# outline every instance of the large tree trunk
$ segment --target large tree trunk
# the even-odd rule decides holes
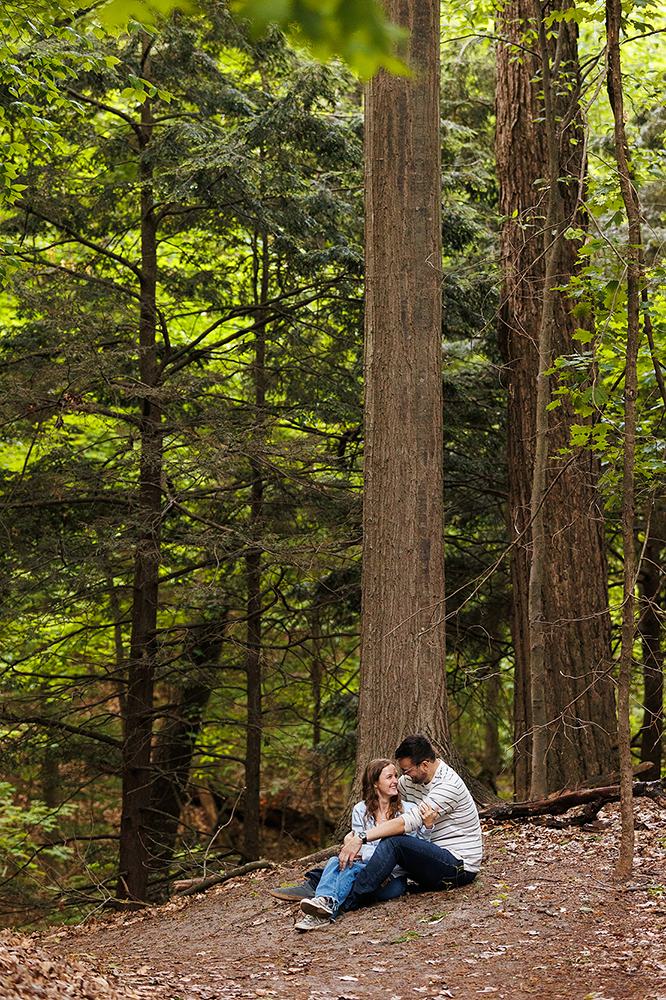
[[[497,24],[505,40],[498,45],[497,120],[497,166],[499,179],[503,273],[499,334],[508,380],[509,535],[512,542],[513,633],[515,656],[515,794],[523,800],[529,794],[532,718],[528,598],[531,554],[530,504],[535,453],[535,424],[539,347],[545,279],[547,192],[540,180],[550,175],[547,137],[543,122],[539,55],[524,48],[525,26],[535,27],[535,0],[516,0],[505,6]],[[611,770],[615,762],[616,730],[613,687],[609,672],[611,659],[603,515],[597,491],[598,465],[588,451],[562,458],[558,451],[569,443],[572,414],[565,405],[550,413],[548,467],[543,514],[545,546],[542,595],[545,685],[545,716],[548,725],[547,788],[575,787],[592,775]],[[581,226],[576,212],[584,159],[582,130],[575,117],[561,139],[560,176],[572,178],[560,184],[564,217]],[[553,305],[551,357],[577,351],[572,336],[581,322],[570,314],[572,303],[559,293]],[[577,43],[575,23],[563,22],[561,58],[570,73],[577,73]],[[565,284],[575,267],[576,243],[567,239],[562,248],[554,284]],[[559,116],[567,112],[565,105],[554,109]],[[568,105],[570,93],[559,98]]]
[[[399,741],[412,730],[427,733],[440,745],[448,742],[445,661],[443,511],[442,488],[441,207],[439,123],[439,5],[427,0],[390,0],[385,5],[390,19],[407,27],[411,34],[405,57],[415,72],[410,79],[381,72],[369,83],[366,94],[365,478],[364,483],[361,662],[356,784],[368,759],[392,754]]]
[[[151,793],[151,746],[153,727],[153,698],[157,645],[156,633],[160,555],[162,494],[162,438],[159,390],[160,380],[156,349],[156,297],[157,263],[156,221],[153,202],[151,163],[145,154],[152,137],[152,110],[148,97],[142,106],[141,125],[135,130],[139,138],[141,190],[141,265],[139,333],[139,371],[142,393],[140,478],[137,515],[138,529],[135,558],[132,622],[127,681],[127,709],[123,747],[123,785],[120,836],[118,897],[142,901],[146,899],[150,852],[149,841]],[[150,41],[146,40],[144,47],[144,75],[149,74],[147,65]]]

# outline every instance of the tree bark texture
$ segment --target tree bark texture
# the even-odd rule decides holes
[[[219,662],[224,626],[221,621],[211,623],[204,630],[194,629],[181,669],[181,676],[163,713],[160,727],[155,736],[152,761],[151,838],[150,843],[151,855],[150,870],[162,872],[170,868],[183,808],[187,801],[191,766],[196,744],[212,688],[212,673]],[[154,892],[150,892],[150,899],[158,898]],[[163,892],[167,888],[160,883]]]
[[[171,865],[183,808],[187,800],[187,790],[196,741],[200,733],[204,711],[210,697],[211,685],[201,679],[200,664],[198,668],[193,662],[193,676],[184,683],[156,737],[153,756],[153,774],[151,808],[150,868],[152,872],[165,873]],[[161,898],[152,891],[150,895],[153,900]],[[204,659],[201,655],[192,659]]]
[[[547,627],[544,615],[544,592],[547,545],[546,541],[544,507],[548,478],[548,466],[550,379],[548,372],[551,367],[556,305],[559,294],[557,287],[566,226],[570,223],[560,189],[560,158],[562,134],[567,128],[567,116],[556,115],[557,93],[566,88],[557,65],[557,54],[551,66],[551,53],[544,22],[545,6],[536,0],[538,46],[543,90],[543,121],[546,137],[547,165],[547,203],[544,239],[544,257],[545,271],[540,325],[538,335],[538,367],[536,400],[534,457],[530,506],[531,536],[531,550],[528,605],[530,640],[530,685],[532,720],[532,748],[530,798],[537,799],[545,797],[548,791],[547,755],[550,738],[546,700],[546,651]],[[568,27],[560,23],[555,51],[561,50]]]
[[[361,664],[356,783],[368,759],[390,754],[408,732],[423,731],[441,746],[448,741],[445,660],[443,510],[442,488],[441,200],[439,117],[439,5],[429,0],[389,0],[385,6],[390,19],[410,29],[408,51],[403,54],[415,72],[410,80],[380,72],[367,86],[365,121],[366,262],[365,377],[365,476],[364,483]]]
[[[484,683],[484,742],[483,765],[480,778],[493,792],[497,794],[497,779],[502,769],[502,749],[499,731],[499,720],[502,714],[501,698],[502,692],[501,674],[497,662]]]
[[[536,0],[514,0],[505,6],[497,24],[503,38],[497,50],[497,165],[499,178],[503,280],[498,334],[508,385],[509,538],[513,544],[511,564],[513,599],[512,629],[515,654],[515,790],[518,798],[528,798],[533,724],[531,700],[529,594],[531,547],[530,509],[535,454],[540,335],[545,284],[565,284],[575,267],[576,242],[565,240],[556,267],[546,283],[548,185],[543,183],[551,171],[542,95],[541,63],[535,36],[525,42],[526,27],[536,28]],[[568,445],[573,414],[563,405],[549,414],[547,475],[540,510],[543,516],[544,560],[541,592],[547,734],[547,788],[574,787],[595,773],[610,770],[616,760],[616,730],[613,687],[609,672],[611,659],[606,560],[602,506],[597,490],[598,464],[588,451],[560,457],[559,450]],[[576,114],[560,138],[559,171],[563,218],[578,226],[584,224],[578,209],[580,179],[584,172],[583,130]],[[554,114],[565,117],[578,76],[576,28],[574,22],[563,22],[560,52],[551,51],[551,61],[559,60],[560,72],[569,75],[570,85],[555,101]],[[580,321],[571,316],[572,302],[559,292],[552,304],[550,357],[577,351],[573,336]]]
[[[138,534],[136,542],[130,652],[127,677],[127,710],[123,748],[123,782],[120,836],[118,897],[142,901],[146,898],[150,856],[151,746],[153,727],[153,700],[157,645],[156,635],[161,534],[162,492],[162,418],[159,394],[160,377],[156,351],[157,226],[153,203],[152,176],[149,148],[153,130],[151,105],[148,97],[142,106],[140,124],[136,129],[139,145],[141,189],[141,264],[139,332],[139,373],[142,396],[140,477],[137,508]],[[150,42],[144,48],[146,73]]]
[[[326,812],[324,802],[322,777],[323,765],[323,758],[316,750],[322,739],[322,681],[325,674],[325,665],[322,655],[321,622],[320,605],[316,604],[311,615],[312,643],[312,653],[309,664],[312,705],[312,744],[315,750],[312,754],[311,779],[313,810],[317,818],[318,834],[318,843],[321,848],[326,845]]]
[[[254,331],[254,358],[253,367],[255,418],[253,433],[253,452],[249,461],[251,477],[250,498],[250,541],[245,556],[247,597],[246,606],[247,624],[245,665],[246,669],[247,712],[245,768],[244,818],[243,825],[245,861],[253,861],[259,857],[262,720],[262,551],[261,539],[263,524],[264,486],[262,460],[266,391],[265,352],[266,318],[260,313]],[[259,253],[259,241],[255,241],[255,305],[264,304],[268,299],[269,276],[268,240],[264,235]]]
[[[619,858],[614,872],[618,878],[628,878],[632,870],[634,851],[634,824],[632,800],[630,693],[635,625],[636,558],[634,532],[634,475],[636,440],[636,406],[638,387],[637,365],[640,334],[641,236],[640,211],[636,189],[633,183],[631,159],[626,138],[619,38],[622,15],[622,0],[606,0],[608,62],[607,89],[614,120],[615,155],[621,192],[628,221],[627,276],[627,337],[624,382],[624,427],[622,493],[623,591],[621,648],[618,681],[618,734],[619,742],[622,833]]]

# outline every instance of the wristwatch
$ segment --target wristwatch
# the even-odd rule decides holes
[[[365,831],[361,831],[358,835],[362,843],[365,844],[367,843],[367,834]]]

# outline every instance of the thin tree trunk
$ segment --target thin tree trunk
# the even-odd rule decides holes
[[[642,643],[643,673],[643,719],[640,733],[641,743],[641,763],[651,763],[651,769],[644,774],[645,780],[658,780],[661,775],[663,727],[663,681],[664,655],[662,645],[662,622],[663,612],[660,606],[662,571],[662,553],[664,545],[664,517],[654,510],[650,520],[650,536],[646,546],[640,577],[641,601],[643,607],[639,627]]]
[[[321,654],[321,622],[320,607],[316,606],[312,614],[313,654],[310,660],[310,674],[312,705],[312,741],[315,748],[321,743],[321,708],[322,680],[324,673],[324,666]],[[318,834],[318,843],[321,848],[326,842],[325,809],[323,799],[322,772],[322,758],[313,752],[312,757],[312,769],[313,809],[317,818]]]
[[[620,761],[621,814],[622,828],[620,852],[615,871],[617,878],[628,878],[632,871],[634,847],[634,827],[632,797],[631,732],[630,719],[630,692],[635,626],[635,590],[637,574],[634,534],[634,473],[636,434],[637,363],[640,338],[640,287],[641,273],[640,260],[641,232],[638,198],[632,182],[632,170],[625,129],[619,36],[622,13],[621,0],[606,0],[607,27],[608,63],[607,89],[614,120],[615,154],[621,191],[629,224],[627,270],[627,341],[624,386],[624,438],[622,492],[623,584],[622,633],[618,689],[618,734]]]
[[[211,674],[218,662],[221,651],[221,633],[224,627],[219,621],[210,623],[203,632],[199,628],[193,633],[190,646],[184,649],[181,677],[175,691],[172,704],[165,709],[160,727],[155,737],[152,764],[153,777],[151,807],[152,870],[165,872],[172,862],[183,807],[186,803],[191,765],[205,710],[211,694]],[[166,886],[160,882],[161,891],[167,891]],[[151,899],[159,898],[152,891]]]
[[[498,664],[494,664],[489,675],[484,683],[484,743],[483,766],[480,778],[493,792],[497,793],[497,780],[502,767],[502,751],[499,733],[499,725],[498,721],[501,717],[500,699],[501,695],[501,676]]]
[[[197,738],[200,733],[204,711],[211,694],[210,684],[195,677],[200,672],[193,663],[192,668],[194,676],[184,683],[157,736],[153,756],[153,778],[151,808],[151,869],[156,872],[167,872],[172,862],[182,811],[185,804],[192,761]],[[168,892],[168,886],[161,885],[161,894],[151,890],[151,900],[159,899],[160,895]],[[200,662],[209,657],[204,653],[196,657]]]
[[[153,128],[150,98],[146,98],[142,106],[140,126],[136,130],[139,139],[141,192],[141,263],[139,341],[139,370],[142,394],[140,478],[137,517],[139,526],[136,546],[130,652],[128,667],[126,733],[123,745],[123,785],[120,836],[118,897],[144,901],[146,896],[150,856],[148,837],[151,790],[151,746],[153,723],[153,696],[157,646],[156,634],[160,553],[162,492],[161,485],[162,455],[161,412],[158,388],[160,383],[156,352],[156,296],[157,262],[156,223],[153,204],[152,173],[149,151]],[[151,41],[145,38],[143,75],[148,75],[148,57]]]
[[[365,441],[360,698],[357,738],[357,769],[352,797],[357,793],[362,771],[369,758],[390,755],[406,733],[422,730],[442,746],[448,745],[444,612],[444,567],[442,483],[441,202],[439,118],[439,5],[427,0],[387,0],[387,17],[409,29],[410,37],[405,57],[415,72],[410,79],[379,72],[366,88],[365,122],[366,262],[365,299]]]
[[[114,583],[111,567],[107,566],[104,571],[108,588],[109,602],[114,627],[115,665],[115,686],[117,693],[122,735],[123,741],[126,735],[127,707],[125,677],[125,671],[126,661],[122,625],[122,613],[117,591]]]
[[[261,454],[264,430],[266,385],[265,364],[265,319],[261,317],[254,328],[254,343],[255,349],[253,367],[255,414],[254,441],[255,454],[249,459],[252,476],[250,498],[250,543],[245,555],[247,590],[246,684],[247,702],[244,814],[244,857],[248,862],[259,858],[261,756],[262,730],[262,547],[264,488]],[[255,248],[255,304],[264,304],[268,299],[269,266],[268,241],[265,235],[262,240],[262,254]]]

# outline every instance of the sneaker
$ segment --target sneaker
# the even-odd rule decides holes
[[[338,907],[338,901],[332,897],[316,896],[312,899],[306,899],[302,900],[300,908],[304,913],[328,919],[332,919]]]
[[[300,920],[294,924],[294,928],[299,931],[307,931],[325,929],[330,926],[330,919],[326,917],[322,917],[311,914],[307,914]]]
[[[301,885],[284,887],[280,887],[276,889],[270,889],[269,891],[272,896],[278,899],[291,902],[299,902],[305,898],[311,898],[316,894],[307,882]]]

